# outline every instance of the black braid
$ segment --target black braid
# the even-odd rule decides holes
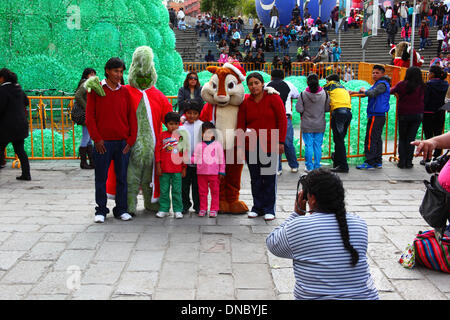
[[[351,253],[351,262],[354,267],[359,262],[359,255],[355,248],[351,245],[350,240],[346,216],[345,201],[345,191],[342,182],[338,176],[328,170],[320,168],[312,171],[307,175],[305,183],[308,193],[314,195],[317,201],[318,211],[325,213],[334,213],[336,217],[339,227],[344,246]]]

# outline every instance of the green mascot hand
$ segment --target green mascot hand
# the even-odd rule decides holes
[[[101,84],[99,79],[98,76],[93,76],[95,77],[91,77],[85,82],[84,86],[86,89],[89,94],[93,89],[99,96],[104,96],[106,95]]]

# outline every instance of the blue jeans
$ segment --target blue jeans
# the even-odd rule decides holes
[[[322,146],[324,134],[323,131],[319,133],[302,133],[303,138],[305,145],[305,165],[307,170],[311,170],[316,169],[321,167],[320,163],[322,155]],[[313,155],[314,157],[314,163],[313,160]]]
[[[97,205],[95,215],[102,215],[106,216],[109,212],[107,206],[106,183],[109,167],[112,159],[114,161],[114,165],[117,183],[115,201],[116,205],[112,212],[117,219],[121,215],[126,212],[128,208],[127,203],[127,172],[130,152],[124,155],[122,151],[127,144],[125,140],[111,140],[103,142],[106,149],[105,153],[100,155],[94,147],[93,154],[93,158],[95,165],[95,197]]]
[[[293,138],[294,132],[292,124],[292,120],[290,116],[287,120],[287,130],[284,149],[286,157],[288,161],[289,166],[292,168],[298,168],[299,166],[298,162],[297,161],[297,157],[294,145],[293,144]],[[283,170],[282,169],[281,160],[281,154],[279,157],[279,171]]]
[[[427,42],[427,38],[420,38],[420,45],[419,49],[424,49],[426,46]]]
[[[87,147],[87,145],[92,145],[92,142],[87,128],[84,124],[82,127],[82,136],[80,144],[80,147]]]

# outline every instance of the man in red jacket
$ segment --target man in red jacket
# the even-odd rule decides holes
[[[126,88],[121,85],[125,65],[123,61],[118,58],[111,58],[105,65],[105,78],[100,84],[104,92],[104,96],[93,91],[88,93],[86,111],[86,125],[90,135],[94,141],[94,149],[93,156],[95,164],[95,183],[96,191],[95,196],[97,205],[94,222],[103,223],[109,210],[107,206],[106,183],[109,165],[114,160],[117,180],[116,197],[116,205],[113,211],[114,217],[125,221],[133,218],[127,212],[127,172],[130,149],[136,141],[137,129],[136,111],[132,106],[130,94]]]

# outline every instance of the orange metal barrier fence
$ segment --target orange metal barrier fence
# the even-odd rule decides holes
[[[68,97],[28,96],[30,103],[28,108],[31,150],[28,155],[31,160],[77,159],[78,155],[78,143],[75,138],[75,126],[70,117],[74,97]],[[370,83],[373,64],[367,63],[344,63],[293,63],[292,74],[305,75],[311,72],[316,72],[323,78],[329,73],[338,73],[351,69],[354,79],[364,80]],[[353,110],[354,117],[352,121],[358,121],[357,132],[349,127],[347,136],[348,158],[364,157],[364,148],[360,146],[364,141],[359,140],[365,136],[361,134],[365,129],[366,119],[361,119],[361,100],[366,97],[360,95],[352,95],[353,99],[358,97],[358,116],[355,120],[355,110]],[[394,115],[387,114],[384,135],[384,150],[383,155],[391,155],[395,160],[397,153],[397,119],[396,110]],[[395,81],[403,79],[406,68],[391,66],[385,66],[387,74]],[[189,70],[204,71],[208,65],[219,65],[219,63],[192,63],[186,62],[184,67]],[[51,130],[51,152],[46,153],[44,134],[44,130]],[[55,135],[62,135],[62,154],[57,155],[55,151],[55,141]],[[332,135],[330,126],[328,126],[328,153],[323,159],[331,158]],[[302,137],[300,132],[300,153],[299,160],[304,160],[302,153]],[[173,106],[177,99],[177,96],[168,96],[169,101]],[[35,148],[35,136],[39,138],[41,148]],[[388,136],[389,128],[394,125],[394,136]],[[243,64],[251,72],[255,64]],[[270,72],[272,64],[265,64],[265,70]],[[356,146],[351,146],[353,140],[357,141]],[[19,162],[16,157],[13,166]],[[444,125],[448,126],[448,116]],[[10,155],[7,159],[15,159]],[[424,72],[424,77],[428,76]]]
[[[74,159],[78,158],[78,142],[75,138],[75,126],[70,117],[74,97],[29,97],[30,105],[28,109],[30,132],[31,151],[29,155],[29,160],[45,160]],[[358,123],[356,132],[349,127],[347,136],[348,154],[348,158],[364,157],[363,139],[365,130],[366,119],[361,119],[361,99],[367,98],[362,95],[352,95],[352,98],[358,98],[358,109],[357,118],[354,110],[353,120]],[[391,117],[388,112],[386,119],[384,138],[384,150],[383,155],[390,155],[396,158],[397,142],[397,117]],[[324,155],[323,159],[331,159],[332,134],[330,125],[328,126],[328,141],[324,142],[328,144],[328,154]],[[56,155],[55,150],[55,135],[62,135],[62,155]],[[51,141],[44,139],[44,130],[51,130]],[[300,151],[299,160],[304,160],[304,156],[302,153],[302,136],[300,131]],[[51,154],[45,154],[45,144],[51,143]],[[395,126],[394,133],[394,137],[389,137],[388,134],[391,125]],[[174,96],[168,96],[169,102],[173,105],[177,98]],[[38,137],[39,146],[35,146],[35,137]],[[13,166],[18,163],[17,157]],[[351,142],[356,140],[356,146]],[[14,157],[6,157],[10,159],[14,159]]]

